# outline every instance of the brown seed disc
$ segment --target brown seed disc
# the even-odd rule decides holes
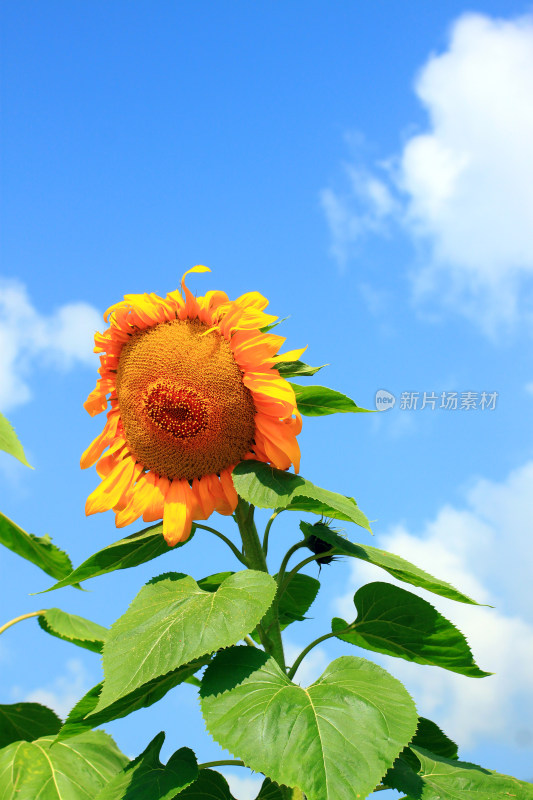
[[[253,445],[255,409],[250,391],[243,385],[241,373],[228,342],[216,330],[202,336],[209,327],[198,320],[174,320],[137,332],[122,348],[119,360],[116,385],[120,411],[126,439],[132,454],[147,468],[170,479],[188,479],[218,473],[241,460]]]

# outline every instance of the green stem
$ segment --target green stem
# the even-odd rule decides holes
[[[212,767],[229,765],[230,766],[245,766],[244,762],[241,760],[232,759],[234,760],[220,760],[208,762],[203,763],[198,765],[198,769],[207,769]]]
[[[208,526],[195,522],[195,527],[212,533],[226,543],[232,551],[237,559],[245,566],[249,566],[242,554],[231,540],[223,534],[217,530]]]
[[[291,546],[285,555],[280,565],[279,571],[277,576],[278,586],[280,586],[286,571],[287,566],[290,559],[295,552],[299,549],[306,546],[304,541],[298,541],[295,545]]]
[[[265,557],[268,553],[268,545],[270,530],[273,523],[276,518],[284,509],[276,509],[271,516],[265,528],[262,547]]]
[[[288,672],[288,678],[292,680],[298,668],[305,657],[313,648],[322,642],[337,635],[336,633],[328,633],[318,638],[309,644],[300,654]]]
[[[331,551],[310,556],[299,563],[290,571],[282,584],[280,584],[280,578],[283,577],[281,571],[278,576],[278,584],[280,587],[278,594],[278,601],[286,590],[290,582],[296,573],[309,563],[316,561],[320,558],[326,556],[333,554],[336,550],[332,549]],[[288,555],[297,546],[295,546],[286,554]],[[300,546],[304,546],[306,545],[300,542]]]
[[[325,634],[311,642],[300,654],[288,672],[288,678],[292,679],[301,663],[307,654],[316,646],[322,642],[330,638],[337,637],[352,631],[357,627],[354,622],[342,630]]]
[[[243,638],[243,639],[247,645],[253,647],[257,647],[256,643],[253,640],[249,635],[245,635]]]
[[[2,633],[10,627],[21,621],[29,618],[36,617],[40,616],[46,613],[46,610],[38,610],[40,611],[31,612],[19,616],[9,621],[0,627],[0,634]]]
[[[240,497],[234,516],[240,531],[243,544],[243,550],[248,566],[252,569],[268,573],[266,558],[259,538],[254,520],[254,508]],[[275,599],[273,603],[266,613],[262,621],[262,625],[259,630],[263,627],[269,630],[268,636],[262,637],[262,643],[266,650],[277,662],[284,672],[286,668],[280,627],[277,617],[277,603]]]

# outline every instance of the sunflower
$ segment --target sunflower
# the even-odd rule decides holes
[[[114,509],[117,528],[130,524],[142,515],[145,522],[163,521],[163,535],[170,546],[189,538],[193,520],[206,520],[214,511],[230,516],[239,502],[230,473],[242,459],[257,459],[284,470],[293,465],[298,472],[300,453],[296,438],[302,427],[293,390],[276,369],[279,362],[297,360],[305,350],[277,354],[285,338],[261,330],[278,318],[263,313],[268,301],[256,291],[248,293],[231,302],[223,291],[210,291],[203,297],[194,297],[184,282],[189,273],[211,271],[199,265],[184,274],[180,291],[172,291],[164,299],[154,294],[126,295],[124,300],[110,307],[103,318],[110,326],[103,334],[95,334],[95,352],[100,353],[99,380],[83,406],[93,416],[109,408],[104,429],[80,458],[82,469],[95,464],[102,481],[86,501],[86,515]]]

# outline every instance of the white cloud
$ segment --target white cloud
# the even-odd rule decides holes
[[[255,800],[258,794],[264,778],[263,776],[257,777],[243,777],[240,775],[236,775],[222,772],[223,775],[228,782],[231,792],[237,800]]]
[[[54,710],[63,720],[72,708],[91,686],[91,680],[81,661],[77,659],[72,659],[66,662],[66,673],[57,677],[53,682],[37,688],[25,694],[19,686],[13,687],[11,692],[13,701],[33,702],[40,703]]]
[[[412,275],[416,300],[436,299],[472,318],[489,333],[502,323],[511,323],[522,315],[532,319],[533,253],[533,103],[533,16],[504,21],[477,14],[460,16],[452,28],[447,51],[430,56],[416,79],[415,91],[428,116],[428,130],[409,137],[401,153],[385,164],[384,179],[376,182],[384,187],[366,199],[352,189],[345,197],[327,189],[322,196],[333,239],[332,254],[347,259],[349,245],[363,229],[377,230],[387,216],[393,214],[421,247],[425,264]]]
[[[349,182],[349,190],[341,195],[328,188],[320,192],[320,201],[330,229],[332,240],[330,253],[338,261],[340,268],[344,269],[359,240],[368,232],[384,233],[383,221],[396,209],[397,204],[387,185],[367,171],[346,164],[345,169]]]
[[[431,573],[450,582],[480,602],[491,604],[496,608],[469,606],[444,599],[389,578],[388,574],[362,562],[353,562],[350,590],[337,601],[335,610],[346,619],[354,618],[353,595],[356,588],[368,580],[388,580],[425,597],[465,633],[480,667],[495,674],[485,679],[471,679],[436,668],[412,664],[399,659],[385,658],[387,668],[406,683],[413,695],[421,713],[434,719],[465,747],[488,739],[504,741],[512,746],[531,746],[533,741],[533,598],[529,590],[533,564],[533,545],[531,539],[531,487],[533,483],[533,460],[511,473],[502,484],[479,479],[468,493],[466,508],[443,507],[418,536],[401,526],[393,527],[380,541],[380,546],[400,555]]]
[[[0,279],[0,410],[4,412],[28,401],[32,395],[27,380],[38,364],[44,364],[61,370],[68,369],[80,362],[94,366],[96,357],[93,353],[93,335],[100,326],[101,317],[98,311],[87,303],[79,302],[64,305],[48,316],[39,313],[31,303],[25,286],[17,281]]]

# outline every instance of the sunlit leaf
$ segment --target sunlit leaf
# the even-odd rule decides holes
[[[152,580],[143,587],[125,614],[114,623],[104,646],[103,661],[105,680],[97,710],[101,710],[148,682],[200,657],[235,643],[255,627],[272,603],[276,589],[276,583],[270,575],[259,571],[247,570],[229,576],[215,592],[203,591],[192,577],[177,573],[168,573]]]
[[[127,763],[126,757],[119,751],[111,737],[102,731],[94,731],[51,746],[54,740],[53,736],[43,737],[32,742],[16,742],[0,751],[0,783],[2,800],[88,800],[95,797],[98,793]]]
[[[351,800],[359,795],[362,799],[372,791],[404,745],[408,743],[416,730],[417,716],[413,702],[402,684],[374,663],[352,657],[341,657],[330,664],[320,678],[306,689],[292,683],[274,660],[257,648],[234,647],[218,652],[202,679],[201,698],[202,711],[208,730],[216,741],[251,768],[284,785],[301,788],[308,800]]]
[[[102,651],[104,641],[108,633],[108,629],[87,619],[68,613],[56,608],[52,608],[45,611],[38,619],[39,625],[47,632],[52,635],[81,647],[98,653]]]
[[[359,615],[353,623],[348,623],[339,618],[332,619],[332,630],[341,639],[359,647],[422,664],[436,666],[471,677],[485,677],[491,674],[481,670],[476,664],[466,640],[462,633],[427,601],[401,588],[385,582],[373,582],[362,587],[354,594],[354,602]]]
[[[172,755],[165,766],[160,762],[160,751],[166,735],[162,731],[150,743],[142,754],[125,766],[122,772],[115,776],[97,796],[94,800],[172,800],[198,777],[198,771],[196,759],[193,751],[188,748],[181,748]]]
[[[369,562],[385,570],[394,577],[404,582],[423,588],[436,594],[460,602],[477,605],[476,601],[463,594],[446,582],[432,576],[399,556],[377,548],[359,543],[353,543],[323,526],[320,533],[320,538],[332,545],[336,554],[353,557]],[[301,522],[300,527],[305,536],[314,535],[313,526],[305,522]]]
[[[354,499],[318,487],[300,476],[274,468],[262,462],[246,460],[236,466],[232,475],[235,487],[239,495],[248,502],[260,508],[278,508],[294,510],[303,510],[344,520],[354,522],[370,531],[370,525],[367,518],[358,507]]]
[[[190,678],[209,661],[209,656],[181,667],[165,675],[148,682],[139,688],[107,706],[101,711],[95,712],[102,690],[103,682],[96,685],[80,699],[70,712],[57,737],[58,741],[64,740],[105,724],[115,719],[122,718],[142,708],[150,706],[157,702],[170,690],[181,683],[185,682]]]
[[[23,447],[18,438],[13,427],[3,414],[0,413],[0,450],[6,452],[20,461],[24,465],[33,469],[26,459]]]
[[[62,725],[61,721],[52,710],[38,703],[27,703],[23,702],[9,705],[0,705],[0,750],[13,742],[22,740],[31,741],[50,734],[56,734]]]
[[[15,523],[0,512],[0,543],[18,555],[33,563],[50,576],[60,580],[72,571],[72,564],[68,555],[53,544],[49,535],[39,537],[27,533]]]
[[[74,585],[86,580],[117,570],[130,568],[149,561],[165,553],[175,550],[185,543],[180,543],[172,548],[166,544],[162,534],[162,523],[147,528],[123,538],[92,555],[73,571],[71,566],[68,574],[51,587],[44,591],[50,591],[60,588]]]
[[[344,394],[326,387],[320,386],[303,386],[291,383],[291,385],[295,393],[298,409],[300,413],[309,416],[322,416],[337,413],[356,413],[361,412],[372,413],[372,410],[367,409],[357,406],[355,402]]]
[[[276,367],[280,375],[285,378],[294,377],[309,377],[314,375],[320,370],[329,365],[325,364],[317,367],[313,367],[300,360],[295,361],[285,362],[279,362]]]
[[[441,800],[446,797],[454,800],[492,800],[492,798],[507,798],[515,800],[533,800],[533,784],[491,771],[470,763],[444,758],[412,744],[410,748],[418,761],[418,772],[410,770],[404,762],[401,773],[396,774],[396,788],[400,791],[408,791],[415,800]]]

